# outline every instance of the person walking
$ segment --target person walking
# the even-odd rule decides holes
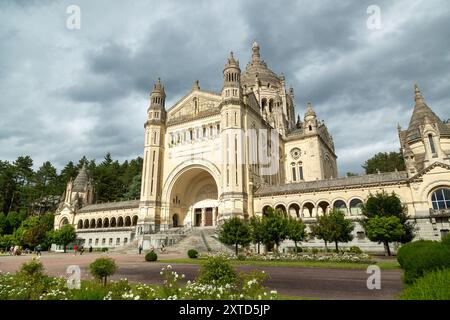
[[[139,254],[141,254],[142,250],[143,249],[142,244],[140,244],[138,250],[139,250]]]
[[[75,244],[73,248],[74,250],[74,255],[77,255],[78,246]]]
[[[80,248],[80,257],[84,252],[84,247],[83,244]]]
[[[37,256],[41,256],[41,251],[42,249],[40,244],[38,244],[36,248],[36,252]]]
[[[89,248],[89,249],[90,254],[93,250],[92,245],[90,245]]]

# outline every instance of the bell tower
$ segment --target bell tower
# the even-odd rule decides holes
[[[241,72],[238,61],[234,57],[232,51],[223,71],[224,81],[222,92],[221,113],[221,144],[222,154],[221,164],[222,186],[223,193],[219,197],[219,221],[235,216],[244,217],[247,213],[247,194],[245,184],[244,146],[244,133],[243,106],[241,82]]]
[[[165,126],[166,117],[165,102],[166,97],[164,87],[161,83],[160,78],[154,86],[150,96],[150,105],[147,111],[147,120],[144,126],[145,132],[145,141],[141,190],[140,207],[139,218],[137,226],[137,235],[146,234],[157,232],[161,228],[165,229],[165,224],[161,219],[161,199],[160,199],[162,184],[162,172],[164,148]]]

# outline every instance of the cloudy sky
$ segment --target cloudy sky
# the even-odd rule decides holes
[[[120,160],[133,158],[143,153],[143,127],[150,89],[157,78],[161,76],[166,88],[168,108],[189,91],[194,80],[199,79],[201,88],[212,91],[221,91],[223,66],[230,51],[234,51],[243,66],[250,60],[252,40],[256,39],[260,44],[262,57],[273,71],[285,74],[287,83],[295,89],[296,111],[303,116],[307,102],[311,101],[320,119],[324,120],[334,138],[340,175],[348,171],[361,172],[361,164],[377,152],[398,150],[397,123],[406,128],[413,108],[413,85],[419,84],[427,102],[442,119],[450,118],[450,4],[447,0],[295,1],[203,1],[199,0],[183,1],[17,1],[1,0],[0,5],[0,159],[13,161],[18,155],[30,155],[38,166],[47,159],[60,169],[70,160],[78,161],[83,155],[99,160],[108,152]],[[81,10],[81,29],[67,29],[67,6],[77,4]],[[375,4],[381,9],[381,29],[367,28],[368,6]]]

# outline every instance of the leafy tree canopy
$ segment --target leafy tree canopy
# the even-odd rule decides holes
[[[379,153],[375,155],[371,158],[366,161],[362,166],[365,170],[366,174],[374,174],[378,172],[393,172],[396,170],[401,171],[405,170],[405,165],[403,157],[401,152],[391,152],[389,153]]]

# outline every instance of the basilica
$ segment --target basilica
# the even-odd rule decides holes
[[[142,180],[140,200],[109,203],[94,203],[95,193],[89,172],[84,166],[76,178],[69,181],[64,195],[55,217],[54,225],[56,229],[65,224],[72,224],[86,246],[99,247],[116,247],[142,244],[144,248],[174,244],[178,232],[200,228],[214,228],[234,215],[246,220],[255,215],[262,216],[269,207],[278,209],[309,224],[333,208],[343,211],[348,218],[355,221],[354,240],[349,245],[372,246],[357,221],[361,216],[361,205],[370,194],[380,191],[395,192],[407,207],[410,218],[416,222],[416,239],[438,240],[450,230],[450,123],[442,121],[426,103],[419,88],[415,87],[409,126],[404,129],[398,127],[399,144],[405,160],[406,170],[368,175],[339,177],[337,170],[337,158],[333,138],[324,122],[320,121],[311,103],[307,103],[302,116],[295,114],[294,89],[286,87],[285,77],[272,71],[261,57],[259,44],[253,42],[251,60],[242,71],[238,60],[231,53],[223,68],[223,86],[221,92],[212,92],[201,89],[198,81],[194,81],[191,90],[172,106],[165,106],[166,96],[164,87],[159,78],[151,92],[145,121]],[[309,244],[324,243],[311,237]]]

